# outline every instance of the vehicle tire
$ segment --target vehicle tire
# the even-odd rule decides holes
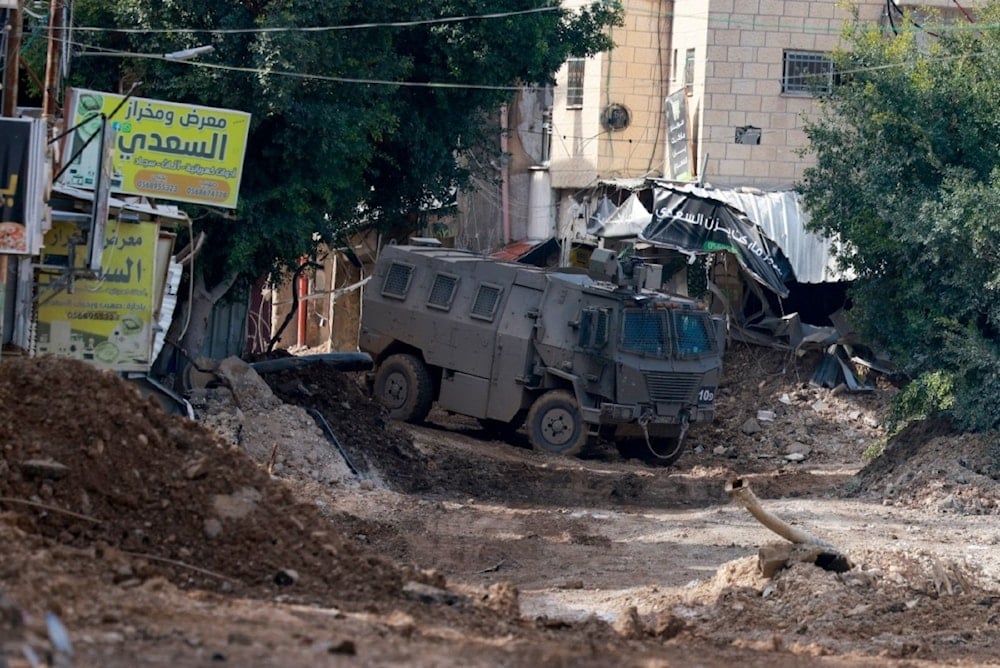
[[[397,354],[389,357],[379,365],[375,375],[373,391],[375,398],[387,408],[391,418],[410,422],[419,422],[426,418],[433,402],[433,381],[424,363],[415,356],[407,354]]]
[[[574,456],[580,452],[588,440],[588,431],[575,397],[569,392],[562,390],[554,390],[546,393],[535,401],[528,413],[527,422],[528,437],[533,447],[537,450],[569,456]]]

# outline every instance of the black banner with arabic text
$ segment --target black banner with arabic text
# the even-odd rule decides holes
[[[740,210],[724,202],[668,188],[655,188],[652,221],[640,234],[638,238],[652,244],[686,252],[709,253],[725,250],[734,254],[741,265],[754,279],[782,297],[786,297],[789,292],[784,282],[794,280],[791,265],[779,246],[765,235],[761,229]]]

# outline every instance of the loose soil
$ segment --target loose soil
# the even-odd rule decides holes
[[[126,380],[68,359],[5,357],[0,364],[0,399],[8,417],[0,428],[0,664],[101,666],[551,665],[722,666],[735,662],[782,666],[1000,665],[1000,448],[996,434],[960,434],[938,420],[914,424],[887,441],[881,421],[894,387],[877,377],[870,392],[852,393],[811,384],[819,357],[736,344],[728,351],[715,422],[691,429],[687,451],[673,467],[655,467],[624,457],[612,443],[596,442],[573,460],[532,451],[522,432],[503,438],[473,420],[435,411],[420,425],[394,424],[365,394],[361,374],[339,372],[322,362],[260,375],[240,359],[224,360],[214,381],[188,395],[198,420],[168,414]],[[730,500],[725,485],[737,479],[751,488],[768,512],[830,544],[852,562],[839,574],[816,566],[816,554],[796,551]],[[771,578],[760,571],[770,551],[782,554]],[[72,644],[71,657],[50,624],[62,623]],[[884,442],[886,453],[866,465],[863,453]]]

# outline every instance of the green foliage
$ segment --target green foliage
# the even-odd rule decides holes
[[[941,371],[925,373],[906,385],[894,398],[886,419],[886,425],[890,436],[898,432],[911,421],[925,419],[933,415],[951,410],[955,405],[954,375]]]
[[[297,266],[299,258],[312,252],[317,241],[336,242],[357,228],[406,226],[423,204],[449,201],[470,176],[460,155],[481,146],[498,153],[499,106],[512,100],[512,86],[549,82],[567,57],[592,55],[612,46],[605,29],[622,21],[617,2],[597,2],[576,12],[562,9],[556,0],[424,0],[420,2],[345,0],[259,0],[186,2],[182,0],[80,0],[75,23],[151,30],[131,33],[87,33],[87,44],[139,53],[164,53],[210,43],[216,50],[191,64],[134,58],[81,57],[74,60],[72,84],[115,91],[141,79],[140,96],[242,110],[253,114],[237,216],[229,219],[211,211],[191,211],[200,228],[212,235],[202,267],[210,268],[209,285],[236,270],[249,281],[264,272]],[[520,13],[501,18],[411,23],[415,21],[532,10],[540,6],[552,11]],[[335,26],[333,30],[284,30]]]
[[[1000,22],[1000,5],[992,0],[978,12],[977,24],[931,25],[894,34],[872,26],[854,25],[849,33],[850,49],[835,55],[844,82],[823,100],[821,115],[804,124],[816,162],[799,185],[815,229],[843,241],[840,261],[857,275],[852,292],[854,319],[868,340],[887,349],[903,370],[917,380],[899,396],[899,419],[946,410],[965,427],[981,429],[1000,425],[1000,236],[1000,126],[1000,31],[976,28]]]

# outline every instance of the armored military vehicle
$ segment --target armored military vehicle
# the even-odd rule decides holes
[[[421,422],[434,404],[445,411],[478,418],[486,424],[513,430],[524,426],[533,448],[566,455],[578,454],[591,436],[600,435],[632,448],[654,462],[669,464],[681,456],[687,424],[712,420],[726,334],[722,320],[711,315],[700,302],[647,289],[643,285],[659,286],[661,266],[620,262],[610,250],[595,249],[588,269],[548,269],[498,260],[468,251],[410,244],[384,247],[363,297],[360,348],[373,358],[372,391],[396,419]]]

